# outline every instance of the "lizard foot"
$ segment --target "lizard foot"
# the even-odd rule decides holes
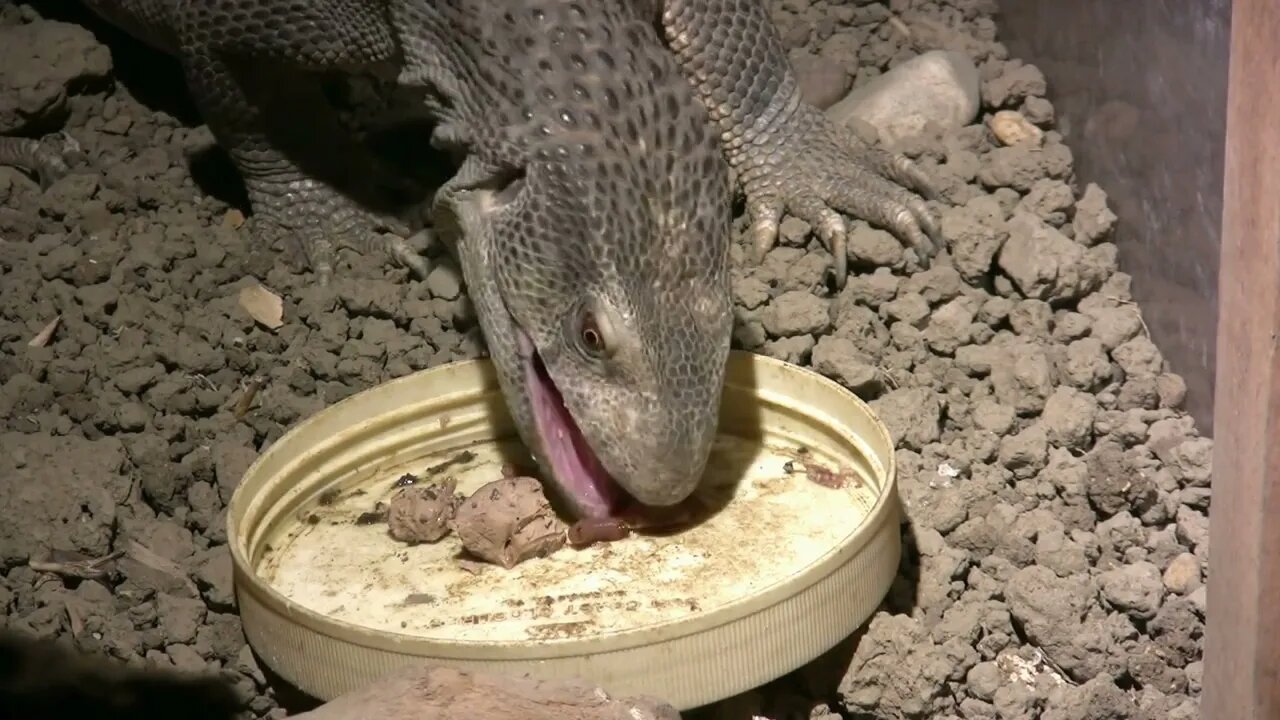
[[[42,189],[46,190],[69,172],[72,164],[88,160],[73,137],[64,133],[55,133],[39,140],[15,137],[0,137],[0,165],[17,166],[34,173]]]
[[[836,125],[815,108],[802,104],[788,124],[775,130],[766,142],[745,148],[745,158],[739,171],[751,221],[750,236],[756,261],[760,263],[776,241],[784,210],[813,226],[834,257],[835,286],[842,289],[848,276],[847,225],[837,210],[890,230],[914,249],[921,262],[927,263],[942,245],[939,223],[923,198],[936,199],[939,195],[926,175],[907,158],[870,146]]]
[[[408,224],[397,218],[368,209],[317,181],[302,178],[283,187],[257,184],[250,188],[250,200],[253,207],[258,232],[264,241],[285,240],[285,247],[314,271],[321,287],[330,286],[337,252],[344,248],[368,255],[379,255],[388,261],[409,269],[418,279],[425,279],[428,269],[426,261],[416,246],[419,235],[411,235]]]

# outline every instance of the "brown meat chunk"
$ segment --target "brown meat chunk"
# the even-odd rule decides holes
[[[528,559],[547,556],[564,546],[566,537],[566,526],[556,515],[544,494],[541,484],[534,478],[521,476],[500,479],[484,485],[462,503],[453,519],[453,527],[467,551],[478,558],[509,569]]]
[[[388,512],[388,525],[391,536],[399,541],[413,544],[437,542],[450,531],[450,523],[463,497],[456,492],[456,481],[451,477],[441,483],[429,485],[411,485],[404,488],[390,500]]]

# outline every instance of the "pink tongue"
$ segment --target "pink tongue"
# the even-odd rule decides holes
[[[562,397],[536,352],[531,352],[526,371],[526,380],[538,430],[549,457],[548,461],[567,491],[573,496],[580,511],[588,517],[609,517],[622,498],[621,491],[591,448],[564,404]]]

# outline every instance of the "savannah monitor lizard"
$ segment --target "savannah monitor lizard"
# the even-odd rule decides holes
[[[810,223],[831,252],[837,287],[847,278],[844,212],[891,230],[926,262],[940,242],[936,221],[922,197],[936,197],[926,176],[906,158],[861,143],[807,104],[762,0],[87,0],[94,12],[180,61],[199,110],[245,181],[257,227],[295,239],[321,278],[328,279],[334,242],[406,254],[402,227],[333,189],[268,139],[268,124],[294,131],[334,122],[302,72],[372,72],[421,93],[423,111],[436,123],[431,143],[458,158],[458,170],[431,201],[432,225],[456,255],[510,411],[551,487],[581,517],[611,517],[630,505],[672,506],[689,497],[703,474],[715,432],[733,321],[729,263],[733,192],[744,194],[755,262],[773,246],[784,211]],[[0,142],[0,158],[58,172],[29,141]],[[289,80],[262,93],[273,78]]]

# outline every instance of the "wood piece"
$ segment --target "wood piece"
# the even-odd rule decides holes
[[[1280,333],[1280,211],[1275,204],[1280,191],[1280,86],[1280,5],[1273,0],[1234,0],[1228,94],[1217,353],[1214,472],[1212,496],[1204,685],[1201,710],[1205,720],[1280,718],[1280,576],[1280,414],[1280,356],[1276,343]]]
[[[595,686],[584,683],[546,681],[523,676],[507,676],[461,671],[449,668],[411,668],[393,673],[366,687],[346,694],[314,710],[294,716],[294,720],[363,720],[367,718],[390,720],[680,720],[680,714],[671,706],[656,699],[642,697],[614,698]]]

